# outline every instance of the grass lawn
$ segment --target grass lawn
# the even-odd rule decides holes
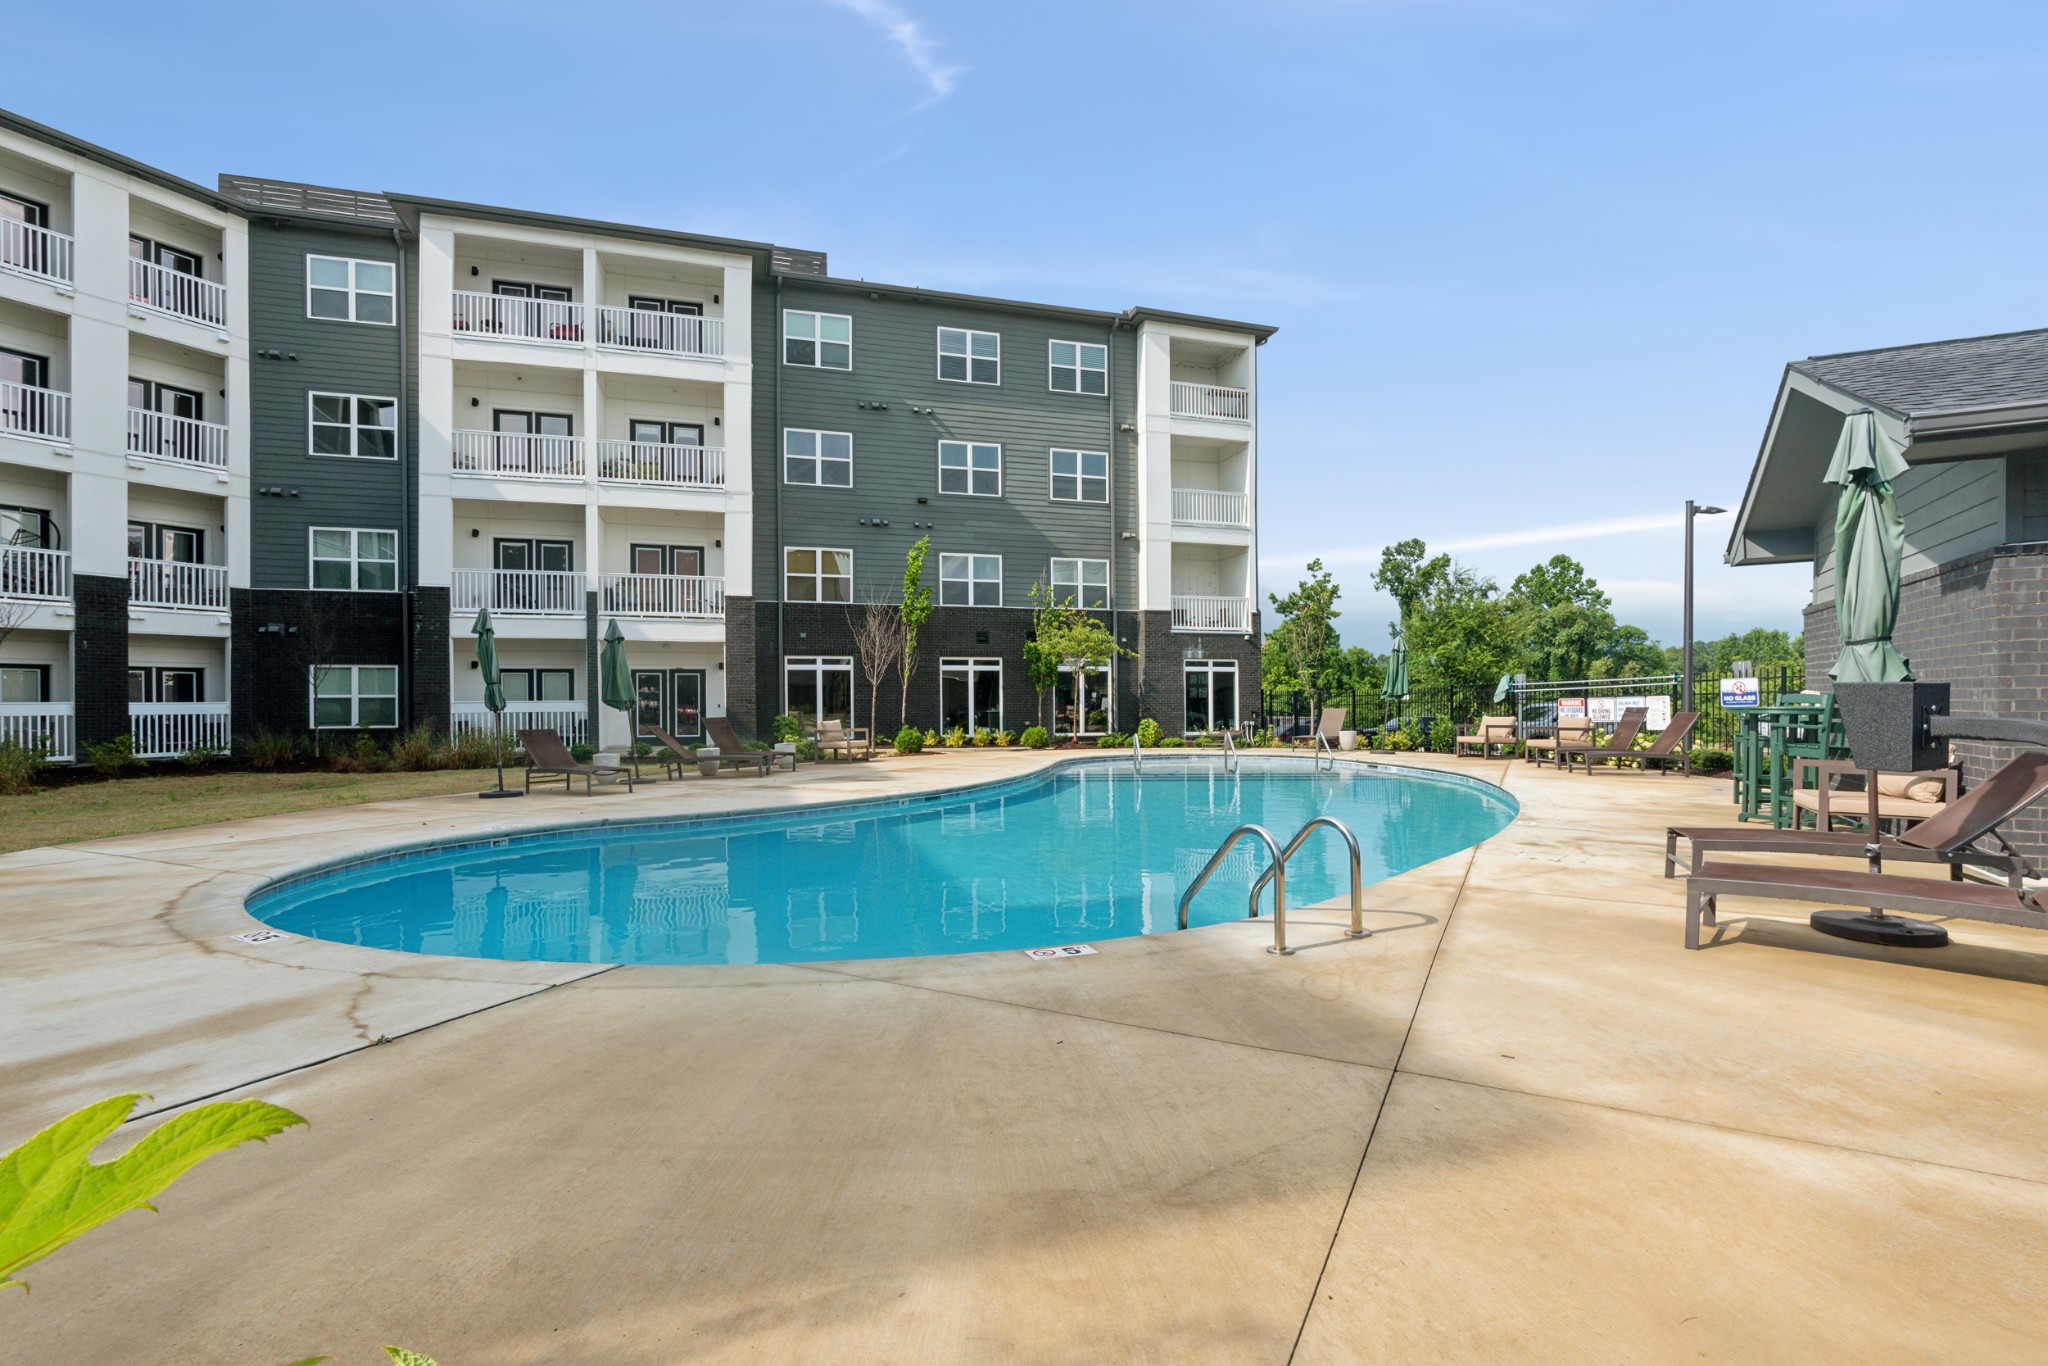
[[[479,790],[495,782],[495,770],[353,774],[329,772],[232,772],[201,774],[166,774],[52,788],[32,795],[0,797],[0,852],[266,815],[395,799]]]

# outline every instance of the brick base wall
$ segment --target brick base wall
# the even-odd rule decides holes
[[[2048,546],[2005,546],[1907,577],[1902,583],[1900,616],[1894,639],[1918,679],[1952,684],[1952,705],[1957,713],[2048,720],[2048,629],[2044,629],[2044,612],[2048,612]],[[1833,604],[1805,613],[1807,675],[1811,688],[1831,688],[1827,674],[1841,648]],[[2006,833],[2029,859],[2048,871],[2048,811],[2038,805],[2005,827]],[[1955,747],[1964,759],[1965,785],[1973,785],[2014,755],[2014,746],[1962,740]]]
[[[765,733],[765,718],[760,717],[757,680],[758,660],[758,605],[753,597],[728,597],[725,602],[725,647],[723,686],[726,716],[743,738]]]
[[[85,744],[102,742],[130,734],[127,670],[129,661],[128,583],[125,577],[74,574],[74,706],[75,742],[81,755]]]
[[[426,724],[438,735],[451,734],[451,677],[450,592],[449,588],[425,586],[413,588],[412,640],[406,680],[409,722],[413,725]]]
[[[309,673],[313,663],[399,665],[404,693],[408,664],[401,597],[395,593],[320,592],[279,589],[235,589],[231,591],[232,643],[232,722],[236,740],[245,739],[259,732],[311,734]],[[444,648],[438,707],[446,712],[447,684]]]

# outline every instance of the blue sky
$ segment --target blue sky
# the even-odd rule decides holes
[[[1501,579],[1561,549],[1582,558],[1630,618],[1666,641],[1677,639],[1680,504],[1738,500],[1783,363],[1798,356],[2048,324],[2040,246],[2048,193],[2039,91],[2048,72],[2048,8],[2041,5],[1533,0],[1516,3],[939,3],[935,0],[750,0],[750,4],[189,4],[176,7],[84,3],[11,9],[7,29],[18,52],[69,55],[10,67],[0,104],[209,185],[220,170],[461,198],[826,248],[837,274],[1105,308],[1141,303],[1271,322],[1282,330],[1262,355],[1262,528],[1266,588],[1284,588],[1314,552],[1339,569],[1347,641],[1384,647],[1389,605],[1369,588],[1380,546],[1414,534]],[[1798,624],[1805,568],[1731,570],[1720,565],[1727,518],[1702,523],[1700,632]]]

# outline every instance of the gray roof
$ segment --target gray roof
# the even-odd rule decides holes
[[[2048,328],[1987,336],[1813,357],[1794,363],[1791,368],[1872,405],[1901,416],[1942,411],[1975,409],[2048,402]]]
[[[218,178],[219,193],[249,206],[284,213],[356,219],[384,226],[397,226],[399,219],[389,201],[375,194],[324,186],[223,173]]]

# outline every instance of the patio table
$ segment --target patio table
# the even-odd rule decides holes
[[[1774,704],[1743,711],[1736,746],[1735,798],[1738,804],[1738,819],[1745,822],[1768,814],[1775,828],[1787,828],[1797,817],[1790,793],[1797,784],[1796,765],[1803,760],[1824,760],[1846,757],[1846,746],[1831,694],[1784,694]]]

